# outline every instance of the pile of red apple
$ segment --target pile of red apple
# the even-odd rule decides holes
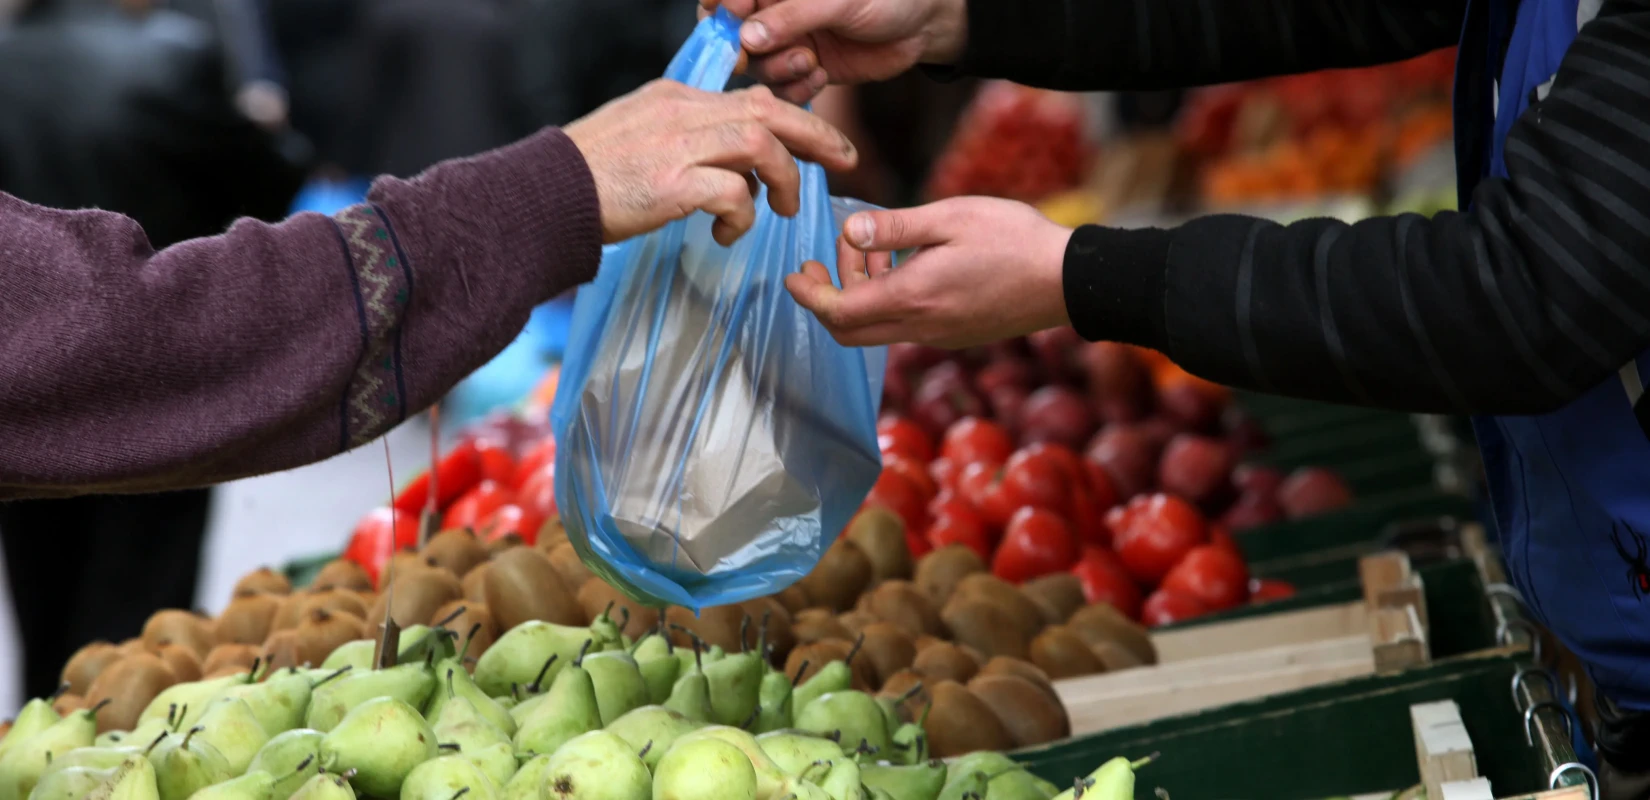
[[[990,195],[1032,202],[1078,185],[1082,181],[1090,148],[1084,139],[1084,111],[1081,96],[1030,88],[1003,81],[984,83],[955,128],[956,133],[935,162],[926,192],[932,200],[961,195]]]
[[[885,469],[865,502],[892,509],[906,521],[908,544],[915,555],[957,543],[975,549],[999,577],[1016,583],[1063,570],[1078,575],[1089,602],[1108,602],[1135,619],[1154,626],[1293,593],[1291,586],[1251,579],[1231,531],[1338,509],[1351,502],[1350,490],[1332,471],[1305,468],[1287,476],[1272,468],[1242,464],[1243,457],[1265,446],[1264,435],[1220,387],[1191,376],[1154,352],[1110,343],[1084,343],[1068,327],[985,348],[954,352],[901,344],[891,348],[879,436]]]

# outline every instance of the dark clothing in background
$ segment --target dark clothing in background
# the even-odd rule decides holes
[[[519,73],[531,117],[536,125],[564,125],[595,110],[603,104],[662,76],[669,62],[696,25],[695,4],[678,0],[604,0],[600,2],[570,2],[566,0],[518,0],[512,12],[520,22],[515,29]]]
[[[301,172],[278,155],[270,140],[233,108],[227,91],[222,52],[206,27],[182,15],[164,11],[137,18],[118,10],[76,3],[36,6],[11,29],[0,32],[0,182],[0,190],[37,204],[70,209],[93,207],[125,213],[141,223],[155,248],[220,232],[237,216],[279,219],[299,184]],[[51,694],[62,666],[75,649],[93,639],[119,640],[137,635],[150,612],[167,607],[191,608],[210,503],[210,489],[160,495],[82,498],[0,504],[0,534],[23,643],[25,692],[34,697]]]
[[[357,87],[351,73],[361,64],[358,49],[364,0],[281,0],[268,4],[270,26],[289,96],[290,125],[310,141],[318,164],[342,165],[349,157],[345,143],[348,127],[357,106]]]

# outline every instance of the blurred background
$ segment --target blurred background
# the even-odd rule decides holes
[[[299,210],[330,211],[360,200],[372,175],[412,176],[435,162],[500,146],[545,125],[564,124],[659,75],[695,21],[693,0],[0,0],[0,190],[54,208],[102,207],[136,217],[157,247],[222,230],[240,215],[275,220]],[[992,194],[1035,202],[1061,223],[1165,224],[1203,210],[1244,210],[1284,219],[1327,213],[1352,218],[1394,208],[1427,212],[1455,204],[1448,152],[1450,51],[1402,64],[1170,93],[1069,95],[975,82],[937,83],[918,75],[855,90],[828,89],[814,107],[854,137],[864,160],[856,173],[833,176],[833,192],[886,206],[960,194]],[[388,437],[392,478],[378,444],[310,468],[200,491],[148,497],[93,498],[0,505],[5,612],[1,620],[0,710],[53,691],[61,665],[81,643],[134,637],[152,611],[168,607],[221,609],[236,578],[254,568],[341,549],[364,510],[384,504],[394,485],[430,464],[430,429],[420,418]],[[444,405],[444,433],[526,402],[541,417],[545,378],[561,352],[570,297],[543,308],[515,346],[473,376]]]

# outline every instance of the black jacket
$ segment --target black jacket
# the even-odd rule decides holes
[[[302,171],[278,151],[274,141],[236,111],[226,91],[221,51],[202,24],[173,12],[154,12],[140,19],[110,8],[72,3],[38,9],[0,36],[0,190],[31,202],[59,208],[100,208],[126,214],[141,223],[155,247],[223,231],[237,216],[280,220],[302,180]]]

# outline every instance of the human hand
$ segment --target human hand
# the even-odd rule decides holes
[[[796,302],[813,312],[841,345],[858,346],[911,342],[950,348],[974,346],[1069,323],[1063,292],[1063,260],[1071,230],[1054,223],[1026,204],[993,198],[960,197],[910,209],[857,213],[848,219],[838,243],[838,271],[844,285],[838,290],[824,265],[810,261],[785,281]],[[914,247],[921,248],[897,268],[891,268],[891,252]]]
[[[718,242],[728,246],[754,224],[758,181],[769,186],[768,202],[775,212],[791,217],[800,210],[800,173],[792,155],[839,171],[854,167],[858,155],[844,134],[803,109],[780,100],[764,87],[725,93],[709,93],[661,79],[607,104],[563,129],[584,156],[594,178],[600,203],[604,242],[626,240],[702,209],[718,217],[711,231]]]
[[[706,11],[721,6],[743,21],[740,40],[751,55],[748,73],[791,102],[804,103],[827,84],[878,81],[894,77],[920,63],[948,65],[960,59],[966,39],[966,0],[699,0]]]

